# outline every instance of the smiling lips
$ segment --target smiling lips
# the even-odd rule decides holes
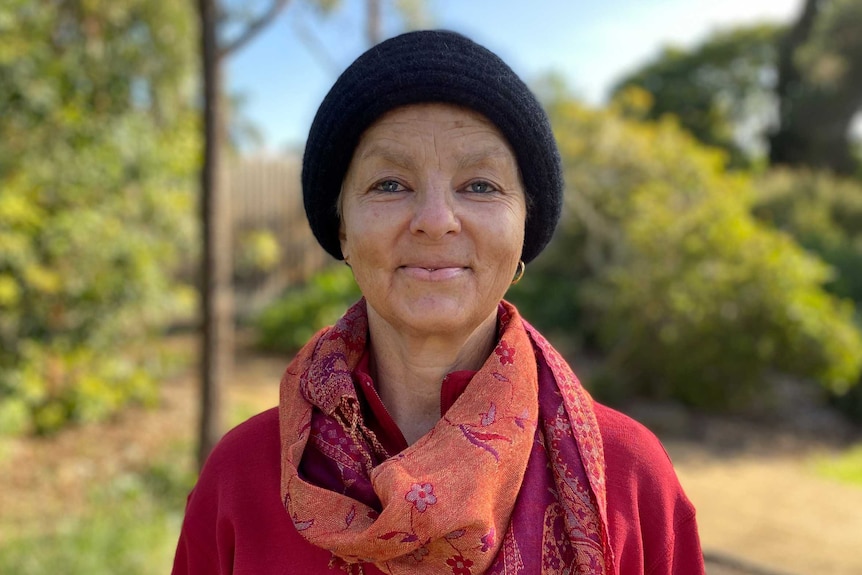
[[[442,281],[456,278],[468,270],[468,267],[446,265],[440,266],[406,265],[399,268],[409,277],[420,280],[429,281]]]

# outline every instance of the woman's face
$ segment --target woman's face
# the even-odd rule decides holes
[[[369,313],[377,315],[401,333],[425,336],[472,332],[492,315],[511,282],[522,250],[526,213],[525,196],[514,154],[496,127],[477,112],[451,105],[422,104],[398,108],[381,117],[364,133],[354,153],[341,190],[341,248],[368,303]]]

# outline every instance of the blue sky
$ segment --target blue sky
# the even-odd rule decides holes
[[[657,54],[662,46],[672,44],[686,46],[697,42],[713,30],[755,21],[791,21],[801,8],[801,0],[497,0],[426,0],[427,27],[449,28],[465,34],[501,55],[528,83],[551,71],[562,75],[573,90],[587,101],[599,105],[615,80]],[[230,58],[227,65],[228,90],[241,93],[246,100],[243,114],[262,132],[267,151],[301,148],[317,107],[339,73],[366,48],[364,36],[364,0],[341,0],[340,8],[324,18],[313,9],[308,0],[293,0],[276,21],[240,52]],[[403,25],[394,9],[396,0],[382,0],[384,15],[384,37],[403,31]]]

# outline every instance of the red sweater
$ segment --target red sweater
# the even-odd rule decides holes
[[[280,449],[278,409],[273,408],[243,423],[225,436],[208,459],[197,484],[189,497],[173,570],[173,575],[251,575],[284,574],[311,575],[344,573],[328,567],[330,553],[309,543],[296,531],[280,500]],[[693,507],[683,492],[666,453],[656,437],[643,426],[617,411],[595,403],[595,411],[604,444],[606,466],[608,514],[610,537],[619,575],[703,575],[704,569]],[[364,573],[371,575],[380,571],[367,565]]]

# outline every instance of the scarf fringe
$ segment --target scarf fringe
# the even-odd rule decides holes
[[[329,569],[338,568],[344,571],[349,575],[364,575],[364,568],[362,563],[352,563],[348,562],[334,554],[333,553],[327,566]]]
[[[335,419],[345,432],[359,445],[364,443],[368,444],[379,461],[387,459],[390,455],[379,440],[374,432],[365,425],[356,398],[342,397],[340,404],[332,414]],[[376,466],[370,454],[363,450],[362,452],[368,471]]]

